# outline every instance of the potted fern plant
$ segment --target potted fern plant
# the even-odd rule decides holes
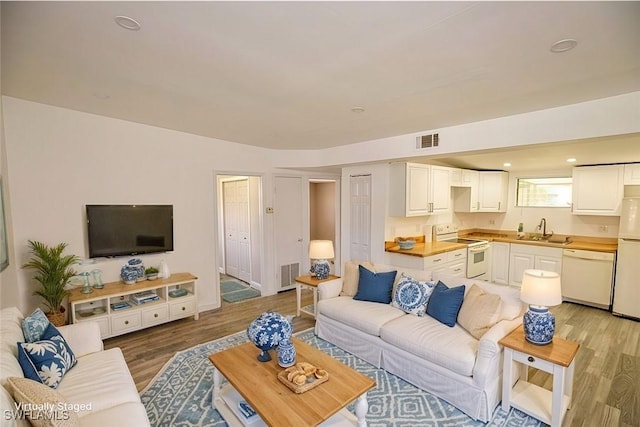
[[[37,290],[32,294],[41,296],[44,300],[44,304],[49,308],[48,319],[56,326],[60,326],[65,324],[64,310],[62,303],[68,292],[65,287],[70,278],[75,275],[75,271],[70,267],[80,259],[74,255],[62,255],[68,244],[63,243],[50,247],[43,243],[29,240],[28,243],[31,254],[31,259],[22,267],[36,270],[34,278],[40,285],[40,289]]]

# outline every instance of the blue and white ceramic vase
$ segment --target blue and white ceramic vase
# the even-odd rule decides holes
[[[280,342],[278,346],[276,351],[277,353],[278,363],[281,367],[286,368],[294,365],[296,361],[296,351],[295,347],[290,338],[283,338]]]
[[[281,341],[285,338],[290,338],[292,334],[292,327],[288,319],[278,313],[273,311],[269,311],[262,314],[250,324],[247,330],[247,335],[250,341],[262,351],[257,357],[258,361],[265,362],[271,360],[271,356],[269,354],[269,350],[277,348]]]
[[[310,271],[312,276],[314,276],[319,280],[323,280],[328,278],[330,271],[330,266],[328,260],[314,260],[311,267]]]
[[[138,275],[137,269],[127,264],[127,265],[122,266],[120,275],[123,281],[127,284],[132,284],[136,283]]]
[[[136,273],[136,281],[141,281],[146,280],[145,268],[143,264],[141,259],[135,258],[128,261],[128,265],[135,269]]]
[[[538,307],[530,306],[528,311],[523,315],[523,324],[526,340],[537,345],[551,344],[555,330],[555,316],[545,307]]]

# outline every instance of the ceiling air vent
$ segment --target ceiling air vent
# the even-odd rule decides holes
[[[436,132],[435,134],[431,134],[419,136],[416,139],[416,145],[418,149],[430,148],[439,147],[439,136]]]

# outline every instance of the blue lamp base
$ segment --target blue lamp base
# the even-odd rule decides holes
[[[323,280],[329,277],[330,269],[330,265],[328,260],[324,259],[314,259],[310,271],[312,276],[314,276],[319,280]]]
[[[555,330],[555,316],[549,311],[547,307],[530,305],[528,310],[523,317],[523,326],[526,340],[537,345],[545,345],[551,343],[552,341]]]

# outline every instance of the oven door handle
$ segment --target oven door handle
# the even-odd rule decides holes
[[[468,247],[468,251],[472,253],[480,252],[485,251],[489,249],[489,245],[481,245],[476,246]]]

